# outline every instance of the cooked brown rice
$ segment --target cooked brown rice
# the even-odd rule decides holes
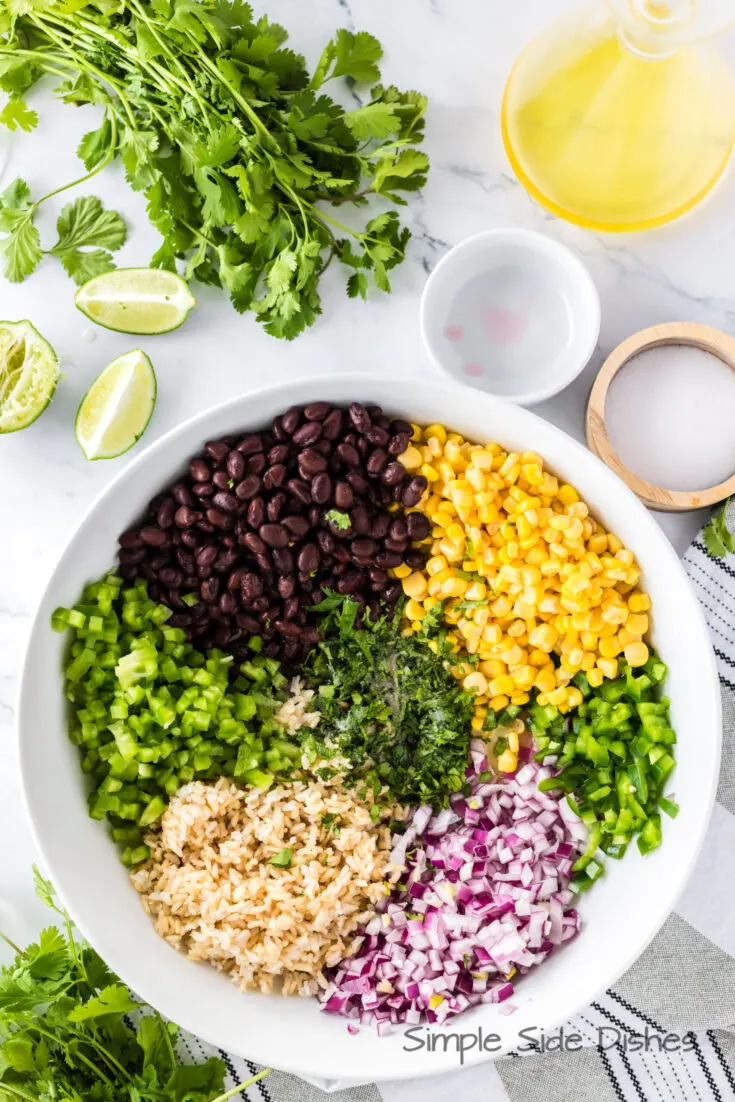
[[[286,994],[312,995],[324,983],[323,968],[334,965],[357,948],[355,932],[396,874],[390,864],[390,833],[387,825],[373,822],[368,807],[342,788],[340,779],[282,784],[269,789],[243,789],[225,777],[212,784],[189,783],[172,798],[156,830],[146,840],[152,851],[150,859],[131,876],[158,933],[176,948],[227,973],[242,989],[281,990]],[[294,853],[291,868],[274,868],[268,861],[287,847]]]

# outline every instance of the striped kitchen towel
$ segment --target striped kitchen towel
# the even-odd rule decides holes
[[[547,1050],[517,1052],[496,1061],[432,1079],[353,1086],[327,1081],[312,1084],[276,1071],[247,1091],[247,1102],[326,1102],[325,1090],[334,1102],[444,1102],[451,1096],[466,1102],[735,1102],[735,777],[735,556],[724,562],[709,555],[700,535],[685,555],[684,564],[706,614],[719,667],[724,721],[722,766],[716,806],[698,866],[676,908],[644,954],[619,982],[557,1033],[559,1048],[546,1037]],[[260,1069],[253,1063],[219,1053],[228,1066],[230,1086],[245,1081]],[[214,1051],[193,1037],[182,1038],[192,1058]]]

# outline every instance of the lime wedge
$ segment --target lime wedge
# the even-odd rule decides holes
[[[16,322],[0,321],[0,433],[9,433],[26,428],[42,413],[50,401],[60,375],[57,357],[53,350],[28,320]]]
[[[75,423],[76,438],[86,458],[90,460],[114,458],[129,450],[145,431],[155,406],[157,387],[155,374],[149,358],[141,350],[133,350],[114,359],[95,380],[80,404]]]
[[[185,281],[172,271],[155,269],[132,268],[114,270],[92,279],[79,288],[75,296],[75,305],[91,320],[111,330],[138,335],[155,335],[165,333],[177,328],[184,322],[196,302]]]

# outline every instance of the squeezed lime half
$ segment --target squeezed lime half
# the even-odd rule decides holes
[[[58,360],[53,349],[28,320],[15,322],[0,321],[0,433],[8,433],[24,429],[39,417],[51,400],[60,375]]]

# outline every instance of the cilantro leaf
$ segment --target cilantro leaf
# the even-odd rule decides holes
[[[269,859],[269,862],[273,867],[287,869],[291,867],[293,862],[293,852],[290,847],[286,847]]]
[[[68,1017],[71,1022],[81,1022],[94,1018],[103,1017],[109,1014],[124,1015],[137,1008],[137,1003],[131,999],[125,987],[121,984],[117,983],[101,989],[98,995],[91,997],[87,1001],[71,1010]]]
[[[43,254],[40,243],[40,233],[31,220],[30,212],[26,217],[18,220],[13,229],[0,243],[0,252],[3,258],[3,270],[7,279],[12,282],[21,282],[34,271],[41,259]]]
[[[89,196],[79,198],[63,208],[57,220],[58,240],[49,252],[59,257],[67,273],[79,285],[96,276],[113,269],[115,265],[108,249],[116,249],[124,243],[127,233],[124,221],[117,212],[105,210],[97,197]],[[105,246],[84,251],[84,246]]]
[[[38,115],[36,111],[29,109],[22,99],[9,99],[0,113],[0,122],[13,132],[19,128],[28,133],[38,125]]]
[[[347,293],[350,298],[361,297],[364,301],[367,297],[368,289],[368,279],[364,272],[355,272],[348,278],[347,285]]]
[[[382,139],[398,133],[400,126],[399,118],[393,111],[390,105],[379,102],[373,102],[360,107],[345,114],[344,119],[347,125],[358,140],[365,140],[373,138]]]
[[[329,522],[336,530],[345,531],[351,527],[351,520],[348,513],[333,508],[325,514],[325,520]]]
[[[717,558],[724,558],[729,553],[735,553],[735,533],[729,528],[727,518],[728,508],[734,499],[730,498],[713,516],[703,531],[703,540],[707,549],[711,555]]]
[[[382,46],[374,36],[366,32],[353,33],[346,30],[339,30],[336,36],[335,49],[336,63],[330,77],[347,77],[357,82],[374,83],[380,79],[379,63],[383,56]]]
[[[89,171],[101,162],[109,151],[113,137],[112,123],[106,115],[98,129],[88,132],[83,136],[77,149],[77,154]]]

